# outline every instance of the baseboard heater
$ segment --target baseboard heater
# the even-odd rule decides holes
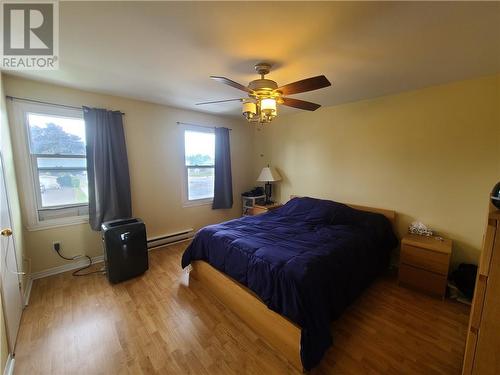
[[[192,238],[194,234],[194,230],[192,228],[188,228],[188,229],[181,231],[169,234],[148,238],[147,245],[148,249],[151,249],[182,241]]]

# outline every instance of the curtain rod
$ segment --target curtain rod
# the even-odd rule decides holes
[[[200,127],[207,128],[212,128],[214,129],[218,127],[213,126],[202,125],[191,123],[181,122],[177,121],[176,123],[179,125],[184,125]],[[229,131],[233,130],[230,128],[228,128]]]
[[[60,104],[53,103],[42,101],[32,99],[16,97],[12,96],[6,95],[6,98],[12,100],[16,100],[29,102],[54,106],[67,108],[74,109],[82,110],[82,107],[73,106]],[[123,112],[119,112],[123,115],[125,115],[125,113]]]

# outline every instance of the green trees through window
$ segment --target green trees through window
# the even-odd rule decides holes
[[[84,204],[88,203],[88,186],[86,164],[85,127],[83,119],[77,118],[60,117],[28,113],[30,150],[33,167],[35,187],[38,194],[38,209],[57,207],[64,207]]]

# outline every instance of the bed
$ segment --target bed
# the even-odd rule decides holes
[[[339,317],[343,310],[357,298],[373,279],[388,267],[391,251],[398,244],[392,228],[395,212],[358,206],[350,206],[336,202],[306,197],[296,197],[280,208],[261,215],[241,218],[201,228],[182,256],[182,268],[192,264],[191,276],[203,282],[211,291],[284,356],[292,365],[301,370],[309,370],[317,365],[332,342],[330,322]]]

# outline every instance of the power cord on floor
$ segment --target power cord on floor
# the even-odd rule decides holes
[[[89,268],[93,265],[93,262],[91,257],[87,255],[79,255],[69,258],[62,255],[60,251],[60,247],[55,246],[55,248],[54,248],[57,253],[61,258],[66,260],[71,261],[77,260],[85,257],[89,260],[89,264],[76,270],[71,274],[74,276],[87,276],[93,274],[102,273],[100,274],[105,274],[105,269],[103,268],[97,271],[93,271],[84,273],[79,273],[82,271]]]

